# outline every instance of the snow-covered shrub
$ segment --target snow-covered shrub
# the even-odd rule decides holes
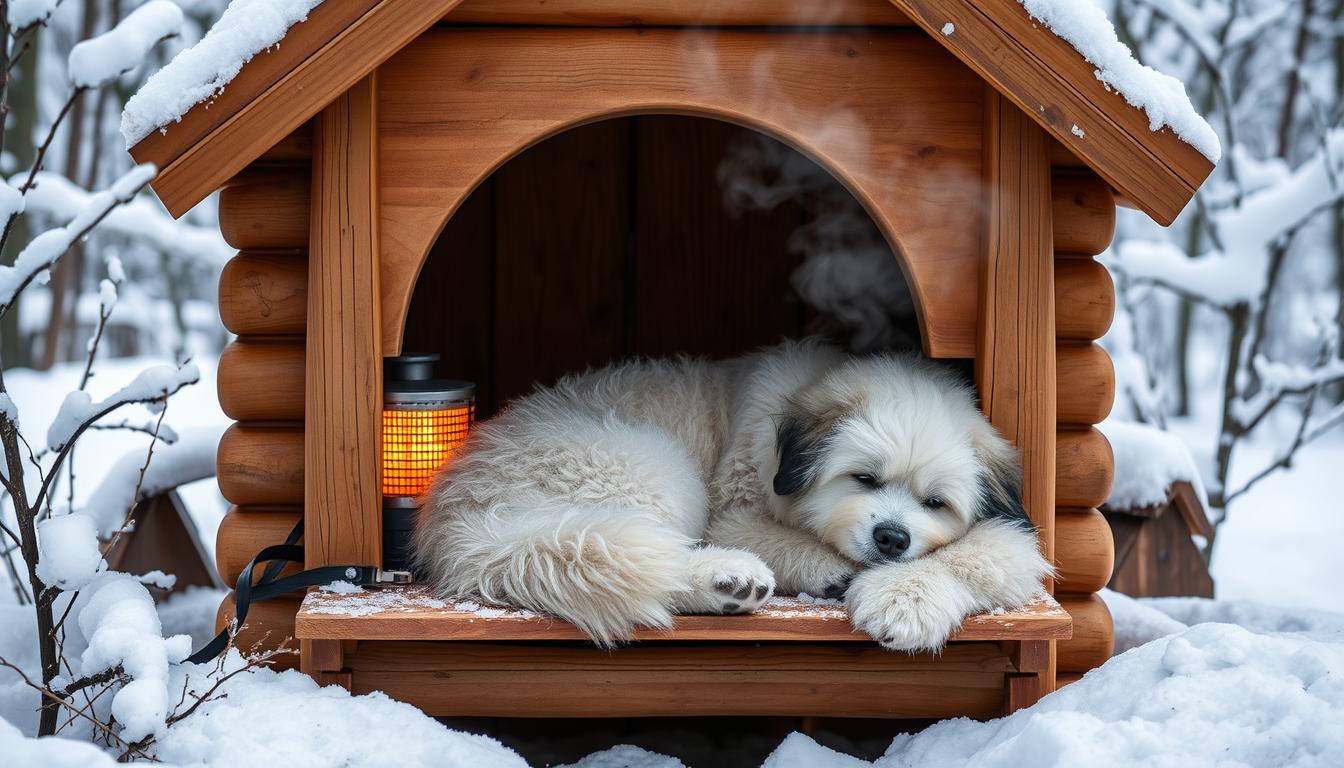
[[[101,341],[126,276],[120,260],[111,253],[98,292],[98,323],[87,345],[84,371],[76,390],[65,394],[42,443],[36,449],[20,430],[23,415],[7,392],[0,364],[0,481],[7,504],[0,522],[0,550],[18,601],[31,607],[34,616],[32,644],[39,651],[36,665],[0,658],[6,677],[17,676],[31,691],[32,708],[40,710],[37,735],[50,735],[75,722],[126,757],[144,756],[152,741],[215,694],[220,680],[257,662],[246,662],[235,670],[198,669],[192,681],[178,667],[191,651],[187,635],[165,637],[149,587],[171,586],[173,577],[159,573],[138,575],[110,572],[102,553],[123,533],[133,507],[150,494],[213,471],[213,452],[195,443],[173,453],[171,461],[151,468],[155,448],[176,442],[177,436],[161,423],[170,396],[199,380],[199,370],[189,362],[150,367],[104,398],[95,400],[87,391]],[[125,235],[172,240],[167,214],[140,195],[157,171],[152,165],[134,166],[101,191],[85,191],[67,179],[43,170],[47,150],[69,109],[86,92],[107,87],[141,64],[160,41],[177,34],[184,20],[180,8],[167,0],[148,0],[105,33],[75,44],[67,59],[65,106],[50,125],[30,167],[0,182],[0,249],[16,255],[0,267],[0,319],[15,311],[24,292],[47,281],[51,273],[104,222]],[[114,466],[91,502],[76,509],[71,455],[88,431],[118,429],[150,435],[148,450]],[[30,52],[36,29],[51,17],[56,3],[44,0],[0,4],[7,12],[3,41],[11,68]],[[138,406],[149,410],[149,422],[108,419]],[[11,78],[0,78],[0,105],[7,99]]]

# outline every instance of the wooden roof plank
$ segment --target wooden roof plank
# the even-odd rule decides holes
[[[585,640],[586,636],[572,624],[553,617],[509,610],[457,605],[438,599],[423,584],[346,594],[311,590],[296,618],[295,635],[302,639],[411,640],[486,640],[490,641]],[[871,637],[853,627],[842,605],[805,603],[794,598],[774,598],[756,613],[727,616],[678,615],[672,630],[636,629],[634,641],[794,641],[871,642]],[[988,613],[968,617],[950,641],[984,641],[1068,639],[1072,634],[1072,617],[1052,598],[1047,596],[1019,610]]]
[[[910,20],[885,0],[691,0],[466,0],[443,21],[449,24],[592,26],[898,26],[911,25]]]
[[[249,102],[162,170],[152,186],[172,215],[180,216],[242,169],[379,66],[384,61],[429,28],[462,0],[380,0],[375,6],[273,84],[261,95]]]
[[[1146,113],[1127,104],[1120,95],[1109,90],[1095,76],[1095,70],[1071,45],[1031,19],[1019,3],[1008,0],[891,0],[895,5],[1072,151],[1126,197],[1163,225],[1171,223],[1214,167],[1208,159],[1167,129],[1149,131]],[[941,30],[950,21],[956,30],[944,35]],[[1071,129],[1078,125],[1086,135],[1079,137]]]
[[[210,134],[220,123],[259,97],[289,72],[376,6],[380,0],[343,0],[339,2],[324,2],[312,10],[307,19],[293,26],[285,36],[281,44],[256,54],[227,85],[217,97],[195,104],[179,121],[152,132],[129,149],[137,163],[153,162],[161,169],[167,168],[195,144]]]

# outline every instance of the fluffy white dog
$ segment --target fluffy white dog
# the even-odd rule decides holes
[[[983,419],[970,390],[952,374],[916,356],[853,357],[811,341],[785,344],[734,360],[715,362],[689,358],[625,363],[567,378],[518,400],[475,430],[427,492],[415,543],[417,561],[441,593],[549,613],[573,622],[603,646],[628,638],[636,626],[667,627],[676,613],[744,613],[757,609],[774,591],[844,597],[854,624],[891,649],[939,649],[967,614],[1029,601],[1049,571],[1020,500],[1020,469],[1014,449]]]

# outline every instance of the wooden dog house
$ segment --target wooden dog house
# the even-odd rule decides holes
[[[235,506],[218,531],[218,567],[229,582],[261,547],[279,542],[302,515],[308,565],[380,562],[379,431],[381,359],[434,334],[450,365],[494,373],[495,400],[518,388],[501,381],[547,377],[529,365],[597,361],[610,351],[704,352],[727,322],[699,319],[699,301],[731,304],[740,290],[752,316],[776,299],[749,240],[714,258],[650,258],[624,230],[604,229],[586,217],[615,200],[636,220],[641,191],[609,164],[653,162],[621,136],[693,132],[685,117],[708,118],[765,133],[805,154],[841,182],[865,208],[898,257],[915,302],[923,351],[933,357],[972,361],[987,416],[1024,452],[1026,504],[1058,569],[1051,600],[1017,614],[972,617],[941,656],[887,653],[851,629],[836,611],[789,604],[748,617],[685,617],[671,633],[644,633],[635,646],[609,653],[590,648],[563,622],[441,606],[413,590],[384,593],[381,608],[350,611],[321,594],[254,605],[243,639],[299,637],[302,669],[360,692],[381,689],[437,715],[565,715],[775,714],[880,717],[990,716],[1021,706],[1108,659],[1111,619],[1095,592],[1109,581],[1113,558],[1111,534],[1097,507],[1107,496],[1112,472],[1110,446],[1094,427],[1110,410],[1114,386],[1110,360],[1094,342],[1110,324],[1114,298],[1107,271],[1091,259],[1111,242],[1117,201],[1169,224],[1213,168],[1206,158],[1106,88],[1079,54],[1009,0],[745,0],[719,4],[666,0],[326,0],[277,47],[255,56],[218,97],[132,147],[134,157],[162,168],[153,188],[176,216],[219,188],[223,236],[239,251],[220,279],[220,315],[237,338],[220,360],[218,396],[235,424],[222,439],[217,465],[221,491]],[[558,250],[545,228],[563,226],[605,232],[602,248]],[[745,342],[796,321],[790,320],[741,332]],[[682,215],[664,234],[698,227],[695,215]],[[584,146],[596,153],[576,167],[561,162]],[[683,121],[638,123],[651,115],[679,115]]]

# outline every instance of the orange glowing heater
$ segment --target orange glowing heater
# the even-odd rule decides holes
[[[384,406],[382,414],[382,472],[384,569],[405,570],[409,568],[410,542],[418,507],[418,497],[427,490],[435,474],[468,434],[474,423],[475,411],[474,384],[463,381],[433,379],[433,366],[439,359],[439,354],[416,354],[384,359]]]

